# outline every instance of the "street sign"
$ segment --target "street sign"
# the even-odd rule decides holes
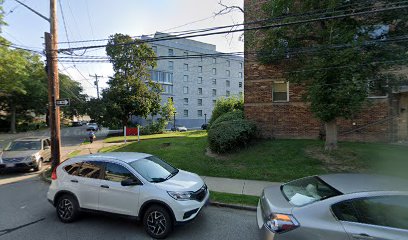
[[[58,107],[65,106],[69,106],[70,104],[70,99],[59,99],[57,100],[56,101],[56,106],[60,106]]]

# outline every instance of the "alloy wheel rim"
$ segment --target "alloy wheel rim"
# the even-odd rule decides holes
[[[166,230],[166,219],[163,213],[158,211],[154,211],[150,213],[147,219],[147,225],[150,232],[156,235],[160,235],[163,234]]]
[[[67,220],[71,218],[73,213],[73,205],[71,201],[67,199],[62,199],[64,200],[61,200],[58,206],[58,213],[61,218],[65,220]]]

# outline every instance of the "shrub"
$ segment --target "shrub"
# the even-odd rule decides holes
[[[255,124],[243,119],[236,119],[220,122],[213,125],[210,129],[208,133],[209,146],[211,150],[217,153],[225,153],[245,147],[249,144],[252,139],[256,137],[256,128]]]
[[[244,101],[242,97],[231,97],[227,98],[221,98],[217,100],[214,109],[213,109],[211,118],[209,121],[209,125],[211,125],[217,118],[226,113],[231,112],[235,110],[239,110],[243,111],[244,109]]]
[[[244,119],[244,114],[242,110],[234,110],[236,111],[228,112],[226,113],[217,118],[212,124],[213,125],[217,125],[219,123],[232,120]],[[210,127],[211,129],[211,126]]]
[[[168,122],[165,120],[160,118],[160,119],[145,126],[141,127],[140,132],[143,135],[159,134],[163,133],[166,127]]]

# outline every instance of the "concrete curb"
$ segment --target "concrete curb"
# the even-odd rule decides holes
[[[253,206],[240,205],[230,204],[225,203],[217,202],[210,201],[209,203],[211,206],[220,207],[235,209],[239,210],[254,211],[256,212],[257,210],[257,208]]]
[[[45,182],[50,184],[51,183],[51,179],[46,177],[45,175],[46,171],[50,169],[50,167],[41,172],[40,176],[41,180]]]

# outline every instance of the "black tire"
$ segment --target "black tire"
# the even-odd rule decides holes
[[[168,210],[158,205],[154,205],[150,207],[149,207],[145,213],[143,217],[143,223],[145,231],[153,238],[158,239],[163,239],[167,237],[171,232],[173,229],[173,221]]]
[[[37,166],[35,168],[34,166],[34,171],[36,171],[36,172],[41,170],[43,165],[43,159],[40,159],[38,162]]]
[[[65,194],[58,198],[56,205],[56,209],[57,215],[61,222],[66,223],[70,223],[74,221],[78,218],[80,211],[79,205],[77,201],[72,195],[68,194]]]

